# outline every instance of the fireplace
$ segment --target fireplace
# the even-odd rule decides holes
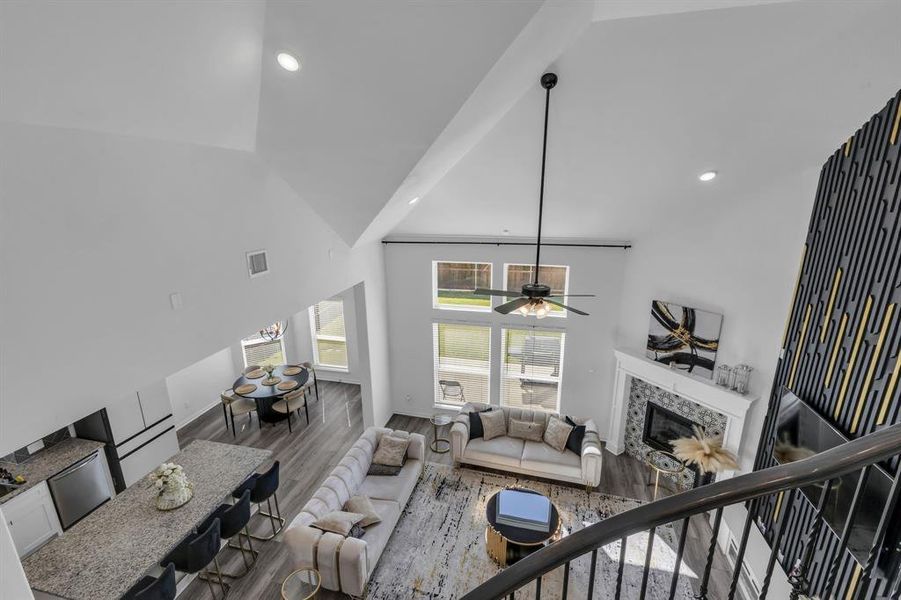
[[[643,436],[643,442],[654,449],[672,452],[671,440],[694,435],[693,427],[694,423],[689,419],[654,403],[648,402],[646,408]]]

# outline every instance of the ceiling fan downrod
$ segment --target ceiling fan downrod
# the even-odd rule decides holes
[[[550,95],[552,90],[556,85],[558,81],[558,76],[554,73],[549,72],[542,75],[540,81],[541,85],[546,91],[546,98],[544,120],[540,183],[538,225],[535,266],[533,277],[533,285],[538,285],[541,245],[541,238],[543,211],[543,204],[545,185],[545,180],[549,113]]]

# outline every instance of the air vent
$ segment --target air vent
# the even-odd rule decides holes
[[[269,268],[268,265],[267,255],[265,250],[257,250],[246,253],[248,271],[251,278],[257,277],[268,273]]]

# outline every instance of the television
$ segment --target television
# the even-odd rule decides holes
[[[784,464],[797,461],[844,444],[849,440],[812,407],[789,390],[783,388],[777,413],[772,456],[777,463]],[[889,500],[892,480],[883,465],[874,465],[870,472],[849,538],[848,550],[861,565],[865,564],[884,508]],[[824,522],[837,536],[841,536],[852,502],[861,471],[856,471],[834,480],[831,484],[830,495],[824,510]],[[897,507],[886,537],[878,567],[884,576],[897,570],[899,562],[897,548],[901,538],[901,507]],[[803,495],[816,507],[826,482],[801,488]]]

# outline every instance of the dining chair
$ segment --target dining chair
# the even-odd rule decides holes
[[[277,401],[272,404],[272,410],[287,415],[289,432],[292,432],[291,413],[297,413],[301,408],[305,408],[307,424],[309,426],[309,417],[306,396],[306,385],[300,389],[289,392],[283,396]]]
[[[252,422],[252,413],[257,410],[257,406],[254,400],[234,395],[230,389],[219,395],[223,404],[223,410],[227,410],[231,418],[231,429],[234,437],[236,437],[235,417],[247,414],[249,422]],[[226,427],[228,430],[228,419],[226,416]]]
[[[318,387],[318,378],[316,375],[315,368],[311,362],[305,362],[300,365],[309,370],[310,376],[306,385],[309,385],[311,379],[314,387],[317,403],[320,399]]]
[[[446,403],[461,404],[465,403],[465,397],[462,384],[460,382],[452,380],[439,380],[439,384],[441,388],[443,399]]]

